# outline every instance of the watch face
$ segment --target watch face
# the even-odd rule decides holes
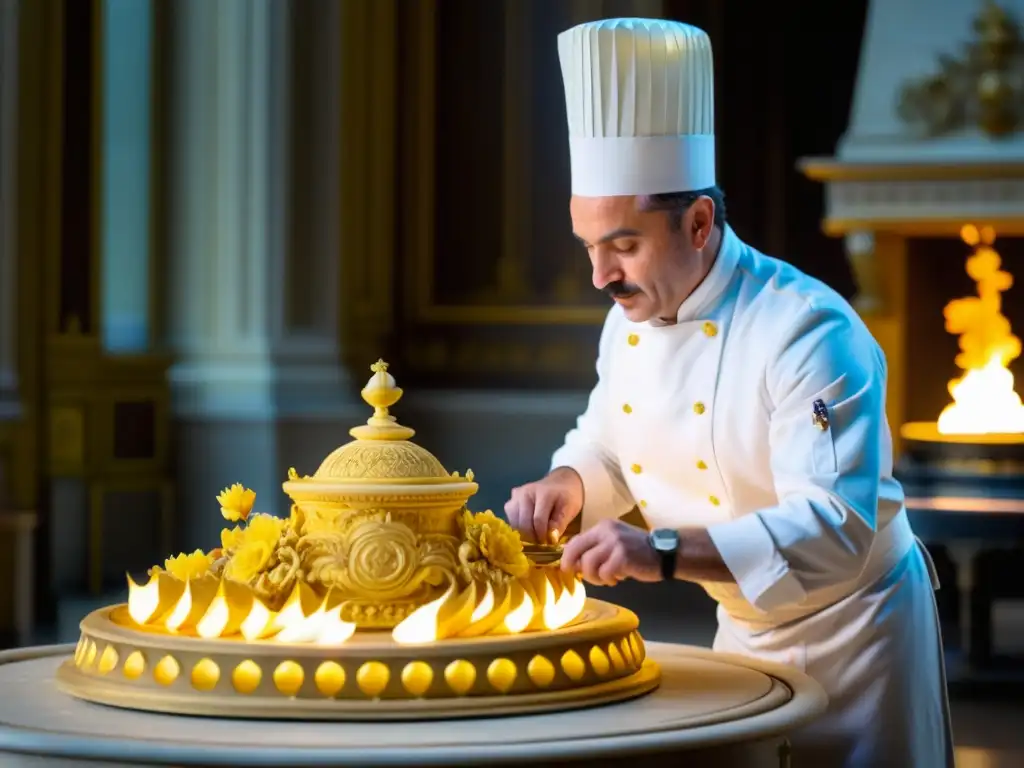
[[[678,544],[678,533],[670,529],[660,529],[652,532],[651,537],[652,544],[657,551],[674,551]]]

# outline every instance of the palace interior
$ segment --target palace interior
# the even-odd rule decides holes
[[[983,45],[985,31],[971,22],[987,5],[977,0],[856,0],[811,7],[712,0],[2,0],[0,14],[0,647],[76,641],[78,620],[94,607],[124,598],[124,575],[218,539],[215,495],[234,481],[256,490],[259,511],[289,514],[281,484],[291,467],[310,472],[367,417],[358,392],[381,357],[406,393],[396,413],[447,467],[471,467],[481,487],[471,506],[500,512],[511,488],[544,474],[551,454],[586,403],[606,299],[591,286],[588,260],[571,235],[564,102],[554,36],[576,22],[617,15],[685,20],[708,30],[715,50],[718,172],[732,226],[745,241],[824,280],[852,301],[886,351],[890,369],[888,413],[900,458],[902,424],[935,421],[949,402],[958,346],[942,315],[947,303],[976,289],[964,266],[974,240],[993,237],[1005,271],[1024,279],[1024,115],[1009,127],[961,115],[944,80],[916,91],[917,134],[905,85],[942,71],[940,54],[959,61],[967,44]],[[1019,572],[1024,534],[1024,474],[991,498],[976,490],[963,503],[911,508],[913,525],[937,561],[959,766],[1024,765],[1024,579]],[[714,631],[713,603],[691,584],[624,585],[590,592],[636,610],[650,639],[709,645]],[[1018,283],[1003,295],[1003,311],[1017,335],[1024,333],[1024,291]],[[997,5],[1014,13],[1019,31],[1024,1],[1003,0]],[[1008,363],[1024,392],[1024,357]]]

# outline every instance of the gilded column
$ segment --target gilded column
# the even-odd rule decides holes
[[[17,235],[16,224],[17,151],[18,49],[19,3],[15,0],[0,0],[0,422],[17,418],[21,410],[18,392],[16,330],[18,307],[16,284]]]

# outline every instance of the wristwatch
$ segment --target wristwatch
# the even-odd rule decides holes
[[[671,580],[675,578],[677,549],[679,548],[680,538],[678,531],[671,529],[655,529],[649,533],[649,542],[651,546],[660,557],[662,578],[666,580]]]

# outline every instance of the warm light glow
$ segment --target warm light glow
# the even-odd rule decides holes
[[[456,586],[453,582],[442,596],[420,607],[394,628],[392,634],[393,639],[400,644],[418,644],[432,642],[438,639],[438,633],[439,617],[442,607],[456,595]]]
[[[165,627],[172,631],[178,630],[184,623],[192,611],[192,594],[191,581],[186,583],[184,593],[175,606],[168,617],[164,622]]]
[[[239,633],[248,641],[267,638],[284,643],[338,644],[346,641],[355,633],[356,625],[341,618],[342,604],[327,609],[328,598],[320,599],[305,583],[296,589],[279,612],[272,611],[243,585],[226,581],[218,583],[216,591],[210,589],[212,582],[204,581],[194,588],[192,581],[182,585],[181,592],[167,610],[160,610],[161,593],[173,595],[173,579],[165,573],[155,573],[146,585],[140,586],[129,578],[128,614],[138,624],[156,626],[169,631],[188,632],[195,618],[194,633],[205,640]]]
[[[134,621],[141,625],[146,624],[153,616],[160,602],[159,587],[159,579],[154,577],[144,586],[138,585],[128,576],[129,590],[128,613]]]
[[[471,622],[474,623],[481,621],[487,617],[494,611],[495,606],[493,586],[487,582],[484,596],[474,609],[471,615]]]
[[[199,636],[204,639],[213,639],[222,635],[228,624],[230,616],[230,610],[223,592],[219,592],[202,618],[197,624],[196,631]]]
[[[241,624],[240,632],[247,641],[257,640],[269,634],[272,630],[274,617],[270,610],[260,601],[253,599],[250,610]]]
[[[533,601],[528,592],[523,591],[522,598],[518,605],[513,609],[507,615],[503,624],[504,628],[510,633],[515,634],[521,633],[528,627],[532,620],[535,612],[535,606]]]
[[[553,586],[549,580],[546,586],[545,602],[543,608],[543,622],[545,627],[550,630],[554,630],[564,626],[575,619],[583,610],[586,598],[585,589],[581,581],[573,580],[572,584],[566,586],[556,598]]]
[[[944,409],[938,420],[937,430],[943,434],[1024,433],[1024,405],[1014,389],[1014,378],[1007,365],[1021,354],[1021,341],[1012,333],[1009,321],[1001,312],[1002,294],[1012,286],[1013,276],[1000,269],[1001,260],[994,248],[995,232],[991,227],[978,228],[968,224],[961,231],[962,241],[976,249],[967,260],[967,272],[977,284],[978,296],[953,300],[944,309],[947,331],[959,335],[960,351],[955,363],[965,372],[963,376],[950,382],[949,391],[954,401]]]
[[[329,595],[322,599],[306,584],[300,583],[278,612],[270,609],[243,584],[206,577],[184,583],[163,572],[156,572],[144,586],[129,579],[128,612],[134,622],[209,640],[239,634],[247,641],[266,639],[281,643],[338,644],[346,641],[356,632],[356,625],[341,618],[344,603],[332,605]],[[453,637],[474,637],[483,635],[559,629],[576,619],[585,608],[586,594],[582,582],[557,570],[548,572],[534,571],[527,579],[495,585],[488,581],[472,582],[463,590],[454,583],[439,597],[416,610],[393,629],[392,638],[400,644],[422,644]]]

